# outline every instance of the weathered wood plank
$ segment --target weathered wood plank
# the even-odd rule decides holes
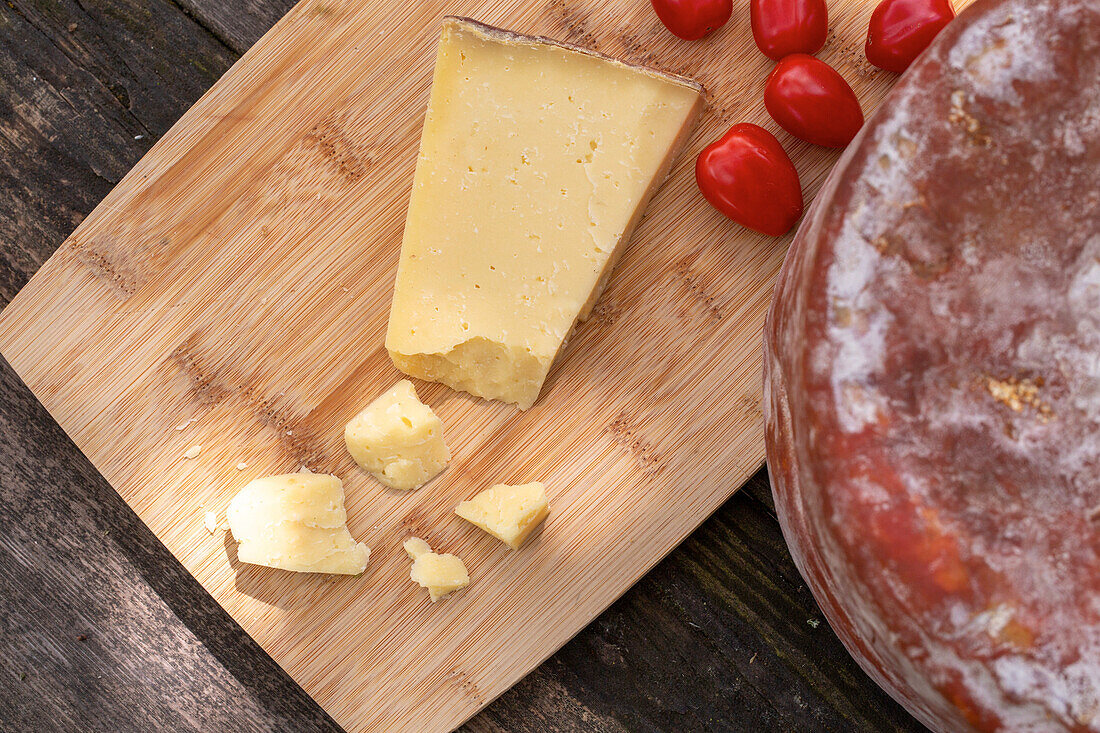
[[[252,45],[277,21],[294,6],[296,0],[238,0],[232,3],[221,0],[175,0],[201,25],[238,54],[242,54]]]
[[[333,730],[335,726],[212,601],[120,500],[4,364],[0,363],[0,538],[0,730]],[[763,472],[644,580],[555,656],[468,724],[469,731],[788,730],[801,728],[911,730],[920,728],[858,671],[824,623],[814,628],[806,621],[820,618],[781,541]],[[63,0],[23,0],[0,6],[0,223],[0,307],[4,304],[151,144],[292,3],[218,0],[67,2]]]

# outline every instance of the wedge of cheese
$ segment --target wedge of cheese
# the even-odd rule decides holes
[[[495,485],[469,500],[461,502],[455,509],[455,513],[503,542],[513,549],[518,550],[527,538],[543,521],[549,515],[549,507],[544,485],[540,481],[522,485]]]
[[[402,372],[487,398],[514,403],[524,410],[534,404],[550,366],[578,320],[586,319],[605,285],[621,250],[652,194],[666,176],[701,107],[702,88],[690,80],[631,65],[553,41],[514,34],[458,17],[444,20],[409,208],[386,341],[392,361]]]

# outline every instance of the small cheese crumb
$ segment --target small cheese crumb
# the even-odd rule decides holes
[[[298,469],[297,473],[302,474],[311,474],[313,473],[308,467],[303,464]]]
[[[202,449],[202,445],[194,445],[187,450],[184,454],[184,459],[196,459],[201,453]]]
[[[431,552],[431,547],[421,538],[411,537],[404,541],[403,546],[411,560],[415,560],[421,555],[426,554]]]
[[[215,512],[211,511],[206,511],[204,517],[204,524],[209,534],[214,534],[217,528],[217,516]]]
[[[185,429],[190,424],[189,422],[185,422],[175,427],[176,432],[177,431],[181,431]]]
[[[403,547],[413,561],[410,574],[412,580],[428,590],[433,603],[446,597],[451,593],[467,586],[469,582],[469,575],[462,560],[453,554],[438,554],[432,551],[430,546],[424,540],[411,536],[403,543]]]
[[[240,462],[236,465],[236,469],[239,471],[246,469],[249,465],[244,461]]]

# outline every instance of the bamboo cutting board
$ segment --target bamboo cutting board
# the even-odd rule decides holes
[[[445,731],[473,714],[564,643],[686,536],[763,463],[759,336],[772,284],[789,240],[755,236],[725,220],[700,199],[691,173],[695,154],[734,121],[755,121],[776,130],[761,107],[762,87],[771,63],[752,46],[744,0],[727,28],[703,42],[681,42],[662,29],[646,0],[468,0],[395,3],[373,0],[303,0],[185,115],[81,225],[0,316],[0,350],[56,419],[143,520],[214,597],[333,717],[350,731]],[[389,492],[356,468],[342,446],[343,424],[398,378],[382,343],[441,16],[464,15],[526,33],[541,34],[696,78],[708,88],[708,108],[669,180],[654,198],[595,313],[557,362],[537,405],[526,413],[420,382],[417,389],[444,421],[454,460],[444,475],[415,493]],[[226,531],[206,532],[203,512],[223,513],[234,492],[253,477],[296,470],[301,465],[344,478],[351,533],[373,549],[368,570],[360,577],[311,576],[241,565]],[[516,554],[451,514],[456,503],[495,482],[545,481],[553,514],[528,546]],[[872,2],[833,0],[830,43],[821,55],[851,80],[870,111],[895,78],[867,67],[860,48]],[[410,580],[402,540],[411,533],[466,559],[472,580],[468,589],[435,606]],[[799,166],[810,199],[836,155],[780,135]],[[183,456],[195,444],[203,449],[193,461]]]

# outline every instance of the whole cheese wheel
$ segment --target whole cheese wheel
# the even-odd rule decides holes
[[[1100,0],[980,0],[951,24],[903,78],[833,171],[792,245],[778,281],[765,331],[765,397],[768,463],[779,516],[794,559],[835,631],[867,672],[920,720],[936,730],[1100,730]]]

